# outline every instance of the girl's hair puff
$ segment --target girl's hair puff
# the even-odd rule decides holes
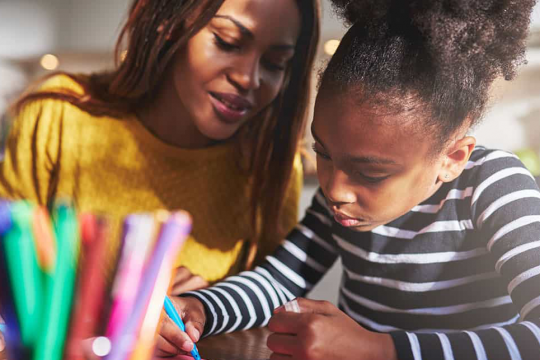
[[[487,103],[490,86],[496,78],[502,76],[508,81],[515,77],[517,67],[524,62],[525,47],[531,12],[536,0],[332,0],[335,10],[352,26],[348,31],[322,77],[322,91],[329,87],[335,90],[353,90],[362,103],[369,99],[371,104],[383,104],[398,111],[421,116],[427,120],[421,126],[431,130],[440,145],[444,145],[455,131],[464,125],[473,126],[480,120]]]

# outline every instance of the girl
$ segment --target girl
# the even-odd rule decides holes
[[[67,74],[50,78],[38,91],[27,95],[18,103],[17,114],[0,170],[0,197],[25,198],[45,205],[58,196],[73,198],[79,211],[103,212],[112,216],[117,230],[125,214],[160,209],[187,209],[194,218],[193,238],[188,240],[177,262],[180,267],[174,292],[200,287],[246,268],[273,250],[284,232],[292,229],[297,220],[297,208],[302,178],[300,161],[294,158],[304,125],[311,69],[319,33],[318,0],[134,0],[117,45],[118,56],[126,48],[125,58],[113,72],[81,76]],[[273,25],[278,22],[284,25],[277,30]]]
[[[304,219],[288,236],[274,254],[253,271],[244,272],[206,290],[192,292],[174,300],[186,318],[187,335],[175,329],[167,318],[160,335],[187,351],[201,334],[208,335],[266,325],[272,331],[267,344],[274,353],[270,359],[445,359],[540,359],[540,192],[532,176],[511,153],[478,147],[467,131],[479,121],[487,100],[489,87],[498,75],[511,79],[523,57],[529,18],[534,1],[386,0],[333,1],[352,24],[322,77],[312,128],[318,160],[318,175],[321,187]],[[305,295],[339,256],[343,263],[339,309],[328,303],[295,298]]]

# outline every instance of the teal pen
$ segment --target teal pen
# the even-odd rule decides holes
[[[165,298],[164,304],[165,310],[167,314],[180,329],[185,332],[186,331],[185,326],[170,299],[167,295]],[[196,345],[194,344],[193,350],[191,352],[192,357],[197,360],[201,360],[201,358],[198,352]]]

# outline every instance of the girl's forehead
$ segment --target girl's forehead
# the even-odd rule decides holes
[[[413,151],[425,157],[431,149],[431,139],[427,131],[421,126],[422,122],[421,118],[398,112],[391,108],[377,107],[367,103],[358,103],[344,95],[318,97],[316,103],[312,131],[329,150],[339,154],[354,154],[375,153],[382,154],[399,159],[410,156]]]

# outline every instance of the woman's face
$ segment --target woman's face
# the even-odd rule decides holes
[[[185,49],[177,54],[172,72],[175,93],[177,97],[177,104],[175,108],[182,116],[176,118],[185,119],[193,123],[191,136],[200,137],[201,143],[227,139],[232,136],[245,122],[250,120],[275,99],[284,83],[286,70],[292,57],[300,30],[301,22],[299,11],[294,0],[226,0],[211,21],[199,32],[189,40]]]
[[[440,177],[443,172],[442,157],[433,158],[433,141],[423,133],[416,120],[395,113],[383,115],[366,106],[358,106],[351,97],[346,94],[325,96],[319,95],[316,102],[312,133],[316,140],[314,147],[317,154],[317,169],[320,185],[335,215],[335,220],[342,225],[356,231],[369,231],[380,225],[385,224],[408,212],[415,206],[433,194],[441,186]]]

